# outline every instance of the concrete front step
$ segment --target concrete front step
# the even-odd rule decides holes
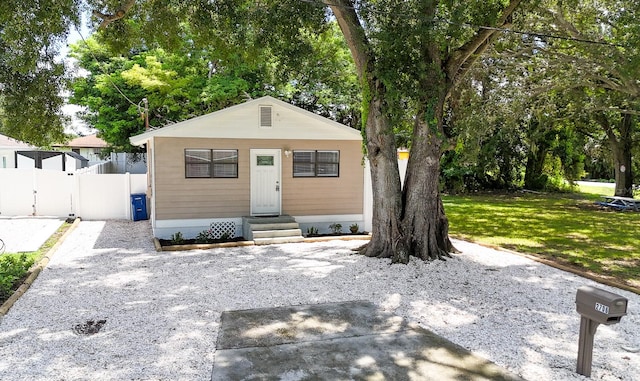
[[[286,215],[273,217],[243,217],[243,229],[246,237],[253,241],[257,245],[261,245],[296,242],[303,242],[302,232],[298,224],[293,217]]]
[[[257,238],[264,238],[287,237],[298,237],[302,236],[302,232],[300,228],[296,229],[289,229],[267,230],[256,230],[252,231],[254,240]]]
[[[260,224],[281,223],[296,223],[295,219],[291,216],[287,215],[280,215],[282,216],[264,217],[245,217],[246,221],[250,224]]]
[[[266,245],[275,244],[292,243],[303,242],[304,238],[301,236],[291,236],[287,237],[283,237],[265,238],[255,238],[255,236],[253,240],[256,245]]]
[[[250,223],[249,225],[252,232],[263,231],[281,230],[285,230],[298,229],[300,225],[296,222],[288,222],[284,223],[259,223],[261,224]]]

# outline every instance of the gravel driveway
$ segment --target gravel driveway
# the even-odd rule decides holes
[[[359,300],[370,300],[380,308],[419,324],[491,360],[528,380],[586,380],[575,373],[579,325],[579,316],[575,311],[575,291],[581,285],[594,285],[629,297],[629,313],[618,326],[599,326],[595,341],[592,378],[600,380],[640,380],[640,354],[622,349],[640,347],[640,296],[601,285],[580,277],[554,269],[519,256],[458,241],[454,245],[463,252],[450,260],[429,263],[413,260],[407,265],[389,265],[388,261],[354,255],[350,249],[362,245],[361,241],[339,241],[155,253],[148,221],[83,221],[66,240],[34,284],[0,323],[0,380],[210,380],[221,311],[228,310]],[[97,325],[103,319],[103,325],[96,335],[77,334]]]
[[[64,218],[46,217],[0,217],[0,237],[5,245],[5,252],[10,253],[37,251],[56,230],[61,226],[65,219]]]

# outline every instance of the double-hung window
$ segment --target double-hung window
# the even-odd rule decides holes
[[[185,149],[185,178],[238,178],[238,150],[198,149]]]
[[[339,177],[339,151],[299,150],[293,151],[293,177]]]

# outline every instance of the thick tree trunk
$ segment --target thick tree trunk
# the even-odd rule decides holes
[[[401,223],[402,200],[395,139],[385,111],[385,105],[381,97],[374,95],[368,104],[368,108],[366,128],[366,144],[371,173],[373,198],[372,235],[370,242],[360,252],[367,256],[385,258],[399,256],[408,258],[409,253],[404,241]]]
[[[632,179],[633,179],[631,170],[632,160],[631,151],[630,147],[621,147],[615,148],[611,147],[614,152],[615,172],[615,182],[616,180],[615,196],[626,197],[633,197]]]
[[[616,185],[615,192],[615,196],[626,197],[633,197],[632,180],[633,182],[632,169],[632,156],[631,152],[632,146],[632,135],[634,124],[633,115],[629,114],[623,114],[617,127],[618,134],[615,133],[606,115],[602,113],[596,115],[596,118],[605,131],[614,157],[614,164]]]
[[[403,194],[404,205],[402,222],[406,241],[411,254],[424,260],[443,259],[456,251],[451,242],[448,235],[448,224],[439,190],[439,177],[440,161],[444,137],[441,132],[442,114],[445,94],[441,94],[441,98],[434,106],[434,110],[428,110],[426,118],[423,112],[417,116],[414,126],[413,141],[406,173]],[[406,263],[409,259],[396,254],[392,261]]]
[[[543,189],[546,182],[542,175],[543,175],[544,164],[548,148],[544,143],[537,145],[534,142],[527,156],[527,160],[524,181],[524,185],[526,189],[535,190],[539,190]]]
[[[632,152],[631,154],[632,145],[631,134],[633,119],[632,115],[625,114],[620,122],[619,131],[621,136],[618,140],[613,136],[609,136],[609,142],[614,156],[615,178],[616,183],[615,196],[626,197],[633,197]]]

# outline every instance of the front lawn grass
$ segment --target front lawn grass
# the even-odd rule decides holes
[[[640,288],[640,212],[621,212],[604,209],[593,203],[599,197],[595,194],[541,194],[515,193],[511,194],[490,194],[454,196],[444,196],[443,200],[450,225],[450,233],[453,237],[530,254],[599,275],[604,278],[611,278],[636,288]]]

